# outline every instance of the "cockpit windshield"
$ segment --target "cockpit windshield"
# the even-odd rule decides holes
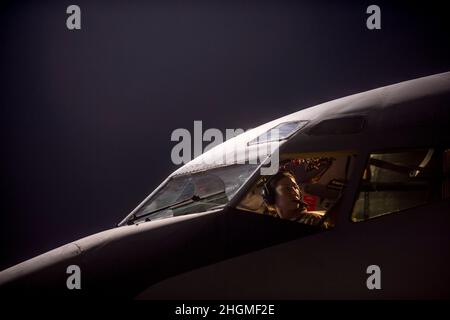
[[[136,213],[130,218],[129,222],[139,222],[159,219],[188,214],[201,212],[225,206],[231,200],[238,190],[251,175],[257,169],[258,165],[246,164],[215,168],[190,174],[185,174],[170,178],[153,196],[140,206]]]

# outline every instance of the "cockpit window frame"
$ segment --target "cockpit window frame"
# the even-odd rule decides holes
[[[354,211],[357,199],[358,199],[365,169],[366,169],[369,163],[371,154],[390,153],[399,153],[413,150],[426,149],[433,149],[435,152],[440,153],[446,148],[438,147],[440,146],[429,145],[427,146],[419,145],[417,146],[394,148],[372,149],[365,152],[363,165],[360,170],[357,178],[358,178],[355,188],[352,200],[350,209],[347,217],[347,221],[352,225],[356,225],[373,221],[378,221],[378,219],[383,218],[387,216],[392,216],[400,214],[405,213],[405,211],[411,210],[425,206],[435,202],[433,199],[421,204],[398,210],[388,212],[363,220],[355,221],[352,216]]]

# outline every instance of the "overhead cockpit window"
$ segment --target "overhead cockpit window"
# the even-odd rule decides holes
[[[284,140],[290,137],[296,132],[305,126],[309,122],[305,120],[299,121],[293,121],[281,123],[260,135],[256,138],[247,143],[251,145],[257,144],[271,142]]]
[[[430,199],[435,189],[440,190],[440,183],[435,183],[440,180],[439,160],[440,156],[432,149],[419,149],[399,152],[375,153],[371,154],[364,172],[361,183],[359,195],[353,209],[352,220],[356,222],[362,221],[383,215],[396,212],[421,205],[427,203]]]
[[[350,167],[354,158],[353,154],[330,154],[320,154],[304,156],[300,155],[284,156],[288,158],[281,163],[278,173],[272,176],[261,176],[239,203],[238,209],[244,210],[310,225],[328,228],[333,226],[335,222],[333,209],[344,193]]]
[[[308,130],[308,135],[324,135],[347,134],[353,134],[361,132],[364,128],[365,124],[365,118],[361,116],[356,116],[352,117],[347,117],[343,118],[331,119],[324,120],[319,123]]]
[[[223,207],[231,200],[237,191],[242,185],[252,174],[258,166],[249,164],[247,165],[234,165],[206,170],[190,174],[186,174],[171,178],[148,200],[142,205],[134,215],[130,218],[129,223],[153,220],[188,214],[191,213],[196,213]]]

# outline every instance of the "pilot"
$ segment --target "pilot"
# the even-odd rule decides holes
[[[264,186],[262,191],[262,195],[267,205],[268,210],[268,214],[280,217],[280,218],[315,226],[319,226],[322,220],[320,215],[306,211],[307,205],[303,199],[303,193],[296,180],[295,176],[288,171],[279,171],[276,175],[270,177]]]

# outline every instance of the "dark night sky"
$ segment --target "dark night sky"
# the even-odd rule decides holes
[[[350,94],[409,79],[450,70],[450,21],[445,7],[425,1],[414,4],[410,1],[396,4],[380,1],[341,2],[333,1],[227,1],[219,2],[157,1],[78,1],[9,1],[0,5],[0,110],[1,144],[0,269],[6,267],[70,241],[114,226],[175,168],[170,162],[171,132],[177,128],[193,129],[193,120],[203,120],[205,128],[249,128],[303,108]],[[65,25],[67,5],[78,4],[82,11],[82,31],[68,31]],[[382,11],[382,30],[370,31],[365,26],[367,5],[378,4]]]

